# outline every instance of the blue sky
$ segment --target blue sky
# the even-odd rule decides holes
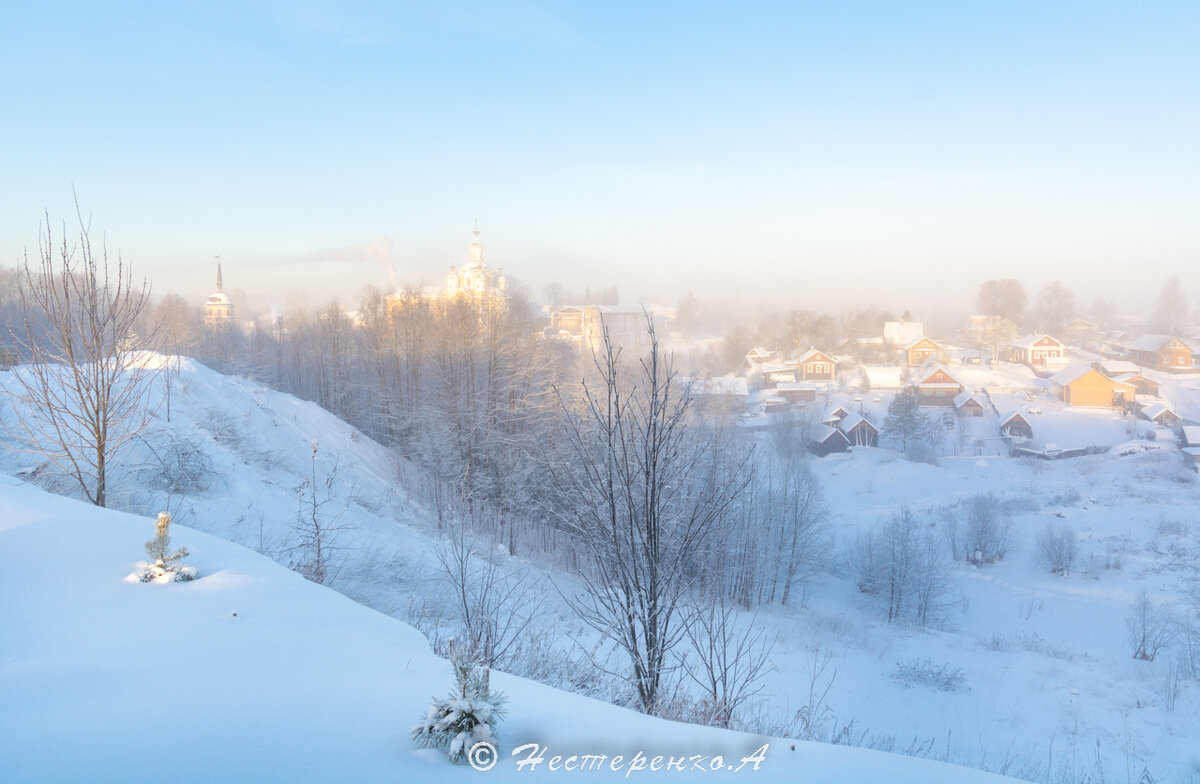
[[[488,259],[537,294],[552,280],[571,288],[618,286],[624,299],[676,300],[684,291],[818,309],[860,303],[923,309],[952,296],[968,301],[981,279],[1016,275],[1033,294],[1046,281],[1061,277],[1085,301],[1102,294],[1129,308],[1150,304],[1167,275],[1178,272],[1196,300],[1200,249],[1200,3],[988,3],[960,2],[800,3],[332,3],[4,4],[0,16],[6,44],[0,48],[0,262],[10,264],[35,243],[43,209],[56,221],[71,214],[72,186],[95,225],[157,288],[202,298],[211,286],[213,255],[223,255],[227,284],[265,301],[353,299],[364,284],[442,279],[448,265],[465,260],[472,222],[478,218]]]

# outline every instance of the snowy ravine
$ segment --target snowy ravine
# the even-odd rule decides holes
[[[826,727],[846,728],[849,741],[1007,773],[1033,781],[1137,780],[1145,771],[1156,781],[1200,781],[1200,684],[1184,680],[1172,706],[1165,696],[1174,650],[1151,662],[1133,660],[1124,629],[1129,608],[1143,589],[1165,608],[1179,604],[1181,587],[1196,576],[1200,555],[1200,527],[1193,520],[1200,487],[1169,445],[1138,441],[1135,449],[1055,462],[998,457],[943,458],[939,467],[909,462],[892,450],[867,448],[810,462],[828,497],[838,547],[808,592],[807,606],[758,607],[753,622],[778,637],[761,702],[746,707],[748,725],[766,732],[791,717],[807,703],[812,646],[829,655]],[[339,535],[345,559],[330,584],[348,597],[445,639],[457,621],[434,555],[442,536],[432,515],[408,494],[419,474],[401,470],[389,451],[320,407],[241,378],[224,376],[188,359],[173,359],[171,419],[160,405],[150,426],[114,467],[112,506],[141,514],[145,530],[122,552],[131,572],[158,511],[170,510],[179,528],[177,544],[193,544],[184,525],[262,552],[284,565],[294,562],[295,526],[304,485],[314,470],[311,445],[317,441],[317,484],[329,488],[328,519],[347,528]],[[859,533],[877,527],[904,504],[935,523],[939,508],[980,492],[994,493],[1013,505],[1014,547],[1002,561],[977,568],[960,562],[953,571],[963,604],[927,630],[885,622],[879,606],[861,593],[840,563],[840,555]],[[1052,574],[1038,562],[1035,539],[1048,523],[1070,523],[1079,538],[1079,558],[1070,575]],[[547,608],[538,628],[550,651],[569,649],[581,625],[546,583]],[[71,494],[70,484],[54,482],[39,455],[10,452],[0,430],[0,470]],[[962,674],[962,688],[949,692],[895,678],[900,663],[924,660]],[[504,570],[528,568],[530,578],[571,587],[570,577],[497,550],[497,561]],[[398,712],[400,741],[432,695],[449,689],[448,667],[444,678],[426,684],[419,706]],[[1059,412],[1040,400],[1044,420],[1069,429],[1096,412]],[[69,573],[52,562],[29,565],[29,572],[58,587]],[[144,677],[171,702],[170,688],[150,673]],[[8,590],[0,596],[6,611],[18,594]],[[0,653],[7,648],[6,627],[0,627]],[[193,563],[203,568],[204,553],[197,548]]]
[[[998,782],[1006,779],[963,768],[860,749],[770,739],[659,720],[502,674],[493,674],[493,686],[508,695],[510,715],[501,726],[499,763],[487,774],[449,763],[439,751],[414,749],[406,734],[435,694],[447,690],[451,669],[414,629],[311,582],[247,549],[182,526],[174,527],[175,544],[187,546],[200,578],[191,583],[144,584],[128,579],[154,527],[151,520],[51,495],[11,477],[0,477],[0,778],[7,782],[100,782],[145,779],[178,782],[492,781],[528,778],[510,750],[534,742],[549,749],[533,774],[567,776],[549,769],[551,755],[632,755],[722,758],[733,765],[768,742],[768,753],[756,772],[751,763],[739,772],[659,771],[658,778],[795,782]],[[625,779],[629,763],[620,771],[576,773],[603,780]],[[648,770],[632,772],[631,781],[653,774]]]

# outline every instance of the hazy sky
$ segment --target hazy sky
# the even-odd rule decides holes
[[[44,208],[57,221],[72,214],[72,186],[94,225],[156,288],[203,300],[212,286],[212,256],[222,254],[227,287],[270,299],[354,297],[365,283],[442,280],[449,264],[465,262],[473,220],[478,218],[487,259],[538,294],[552,280],[572,289],[618,286],[623,299],[675,300],[683,292],[825,309],[856,301],[917,310],[950,297],[968,300],[984,278],[1016,276],[1033,296],[1043,282],[1062,277],[1084,303],[1101,294],[1131,308],[1150,304],[1168,274],[1179,273],[1191,298],[1200,290],[1200,6],[1198,2],[697,2],[495,3],[205,2],[170,3],[3,3],[0,10],[0,262],[10,265],[35,244]]]

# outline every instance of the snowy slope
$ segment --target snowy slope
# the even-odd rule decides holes
[[[141,584],[127,579],[153,530],[151,520],[88,506],[0,477],[0,776],[5,782],[204,781],[480,781],[478,771],[448,763],[436,751],[412,749],[406,734],[435,693],[441,693],[452,679],[446,662],[432,655],[424,638],[410,627],[309,582],[256,553],[200,532],[176,526],[175,543],[188,546],[201,579],[181,585]],[[538,771],[548,776],[550,754],[722,755],[733,763],[770,742],[761,770],[737,774],[755,781],[854,782],[985,782],[1005,779],[966,769],[859,749],[790,742],[662,721],[497,673],[492,684],[510,697],[511,716],[501,725],[502,757],[486,780],[523,779],[509,750],[534,741],[551,749]],[[669,780],[713,779],[718,773],[659,772]],[[590,778],[623,779],[626,772],[589,772]]]

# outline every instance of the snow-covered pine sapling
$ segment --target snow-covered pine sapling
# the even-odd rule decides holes
[[[479,742],[496,743],[495,728],[506,712],[504,695],[490,691],[488,670],[467,655],[456,654],[451,644],[450,659],[455,673],[455,687],[445,699],[434,698],[425,717],[410,730],[410,739],[421,747],[446,749],[449,760],[459,764],[465,761],[472,747]]]
[[[195,570],[177,563],[189,553],[185,546],[173,552],[170,551],[170,535],[171,515],[167,512],[160,512],[155,523],[156,532],[154,538],[146,542],[145,549],[152,563],[145,564],[141,574],[141,582],[151,582],[169,576],[171,581],[187,581],[195,578]]]

